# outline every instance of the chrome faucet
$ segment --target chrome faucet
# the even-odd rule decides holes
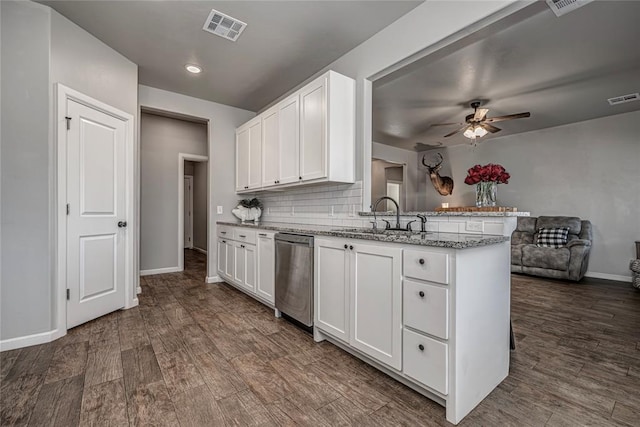
[[[426,232],[426,226],[427,218],[425,214],[417,214],[416,216],[420,219],[421,223],[421,232]]]
[[[378,199],[375,203],[372,208],[372,210],[374,214],[374,220],[377,207],[380,202],[384,200],[389,200],[393,202],[395,204],[396,208],[396,223],[395,228],[391,228],[389,223],[387,220],[386,228],[384,229],[391,230],[406,230],[401,227],[400,222],[400,212],[398,203],[392,198],[388,196],[383,196]]]

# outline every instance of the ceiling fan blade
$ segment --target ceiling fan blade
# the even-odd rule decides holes
[[[475,121],[480,121],[484,119],[489,110],[490,109],[479,108],[475,110],[475,111],[473,119]]]
[[[480,124],[481,127],[490,132],[493,133],[499,132],[501,129],[491,125],[485,122]]]
[[[446,138],[454,135],[464,130],[469,126],[466,125],[446,135],[444,135],[444,138]]]
[[[450,122],[452,123],[447,123],[431,124],[430,127],[441,126],[460,125],[458,126],[464,125],[464,123],[458,122]]]
[[[490,123],[508,120],[531,117],[530,116],[530,112],[526,112],[522,113],[508,115],[490,118],[485,120],[485,123]]]

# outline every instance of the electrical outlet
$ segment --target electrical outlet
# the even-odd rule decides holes
[[[217,214],[223,214],[223,206],[217,206]]]
[[[483,226],[485,224],[481,221],[467,221],[466,224],[466,231],[481,232],[482,234],[483,230]]]

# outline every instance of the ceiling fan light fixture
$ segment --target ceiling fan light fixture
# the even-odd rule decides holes
[[[474,131],[471,127],[470,127],[466,129],[463,134],[464,136],[470,139],[474,139],[477,137]]]
[[[477,125],[472,125],[474,126],[470,126],[464,131],[463,135],[468,138],[471,139],[475,140],[477,138],[481,138],[487,135],[488,131],[482,127]]]
[[[478,137],[480,138],[486,135],[487,135],[488,131],[482,127],[480,126],[476,126],[474,130],[474,134]]]

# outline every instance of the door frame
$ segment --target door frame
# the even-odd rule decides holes
[[[189,202],[189,212],[191,213],[190,230],[190,235],[192,239],[191,243],[188,247],[189,249],[193,249],[193,216],[194,218],[193,211],[193,188],[194,176],[190,175],[184,175],[184,180],[188,180],[189,182],[189,197],[190,195]]]
[[[59,83],[55,83],[55,89],[56,109],[54,114],[55,162],[54,166],[55,180],[54,191],[56,203],[54,216],[56,227],[54,238],[53,250],[55,258],[55,269],[54,288],[56,329],[53,335],[52,340],[66,335],[67,329],[67,302],[66,298],[67,278],[67,222],[66,218],[67,192],[67,146],[66,107],[67,101],[73,101],[111,116],[125,123],[125,179],[126,183],[125,198],[125,205],[126,219],[130,226],[125,238],[125,295],[124,308],[128,309],[138,305],[138,299],[135,292],[134,251],[138,225],[134,212],[134,157],[135,153],[134,124],[134,116]]]
[[[206,162],[210,161],[208,156],[197,155],[188,153],[179,153],[178,156],[178,271],[184,271],[184,162],[185,160],[197,162]],[[207,206],[209,201],[209,188],[207,188]]]

